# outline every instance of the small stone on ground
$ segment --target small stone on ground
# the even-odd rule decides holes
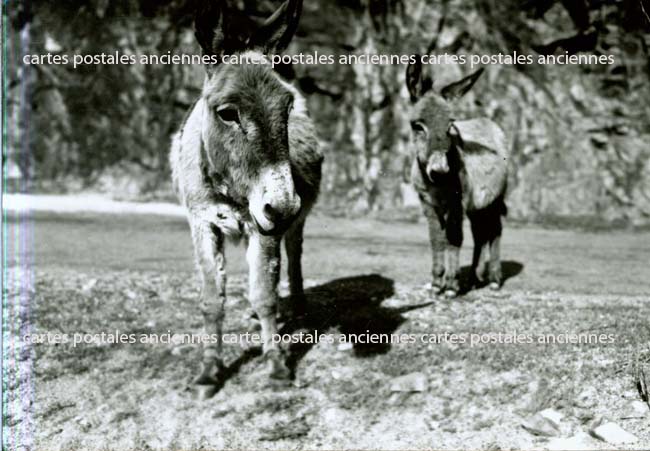
[[[539,411],[539,415],[544,418],[551,422],[556,428],[560,428],[561,424],[561,421],[565,415],[553,409],[548,408],[540,412]]]
[[[552,438],[547,445],[547,448],[552,451],[563,451],[567,450],[578,451],[594,450],[597,446],[593,438],[583,431],[573,436],[566,438]]]
[[[522,427],[529,432],[534,435],[541,436],[546,436],[550,437],[559,435],[560,431],[551,421],[537,413],[522,422]]]
[[[603,424],[592,430],[592,434],[599,439],[614,445],[632,443],[638,441],[637,437],[621,428],[620,426],[612,422]]]
[[[645,418],[650,416],[650,408],[646,403],[636,400],[629,403],[623,410],[623,412],[620,418],[625,419]]]
[[[425,375],[419,372],[416,372],[397,377],[392,380],[390,388],[392,392],[422,392],[428,390],[428,381]]]

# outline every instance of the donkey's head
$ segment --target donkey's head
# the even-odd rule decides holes
[[[206,67],[207,75],[202,94],[203,104],[202,137],[207,169],[226,189],[229,197],[242,206],[246,206],[257,229],[264,234],[278,234],[283,232],[301,210],[301,200],[295,188],[289,156],[288,128],[294,101],[294,90],[273,71],[266,56],[284,51],[296,31],[302,4],[302,0],[288,0],[256,31],[247,36],[242,36],[242,28],[236,24],[225,7],[207,0],[211,6],[198,14],[195,22],[196,36],[205,54],[218,57],[220,62]],[[221,59],[225,56],[238,56],[241,63],[235,64]]]
[[[433,181],[437,177],[449,173],[450,169],[450,156],[451,140],[456,129],[451,127],[452,119],[450,108],[448,102],[461,97],[469,91],[483,72],[482,68],[470,75],[445,87],[438,93],[433,90],[433,80],[429,73],[425,74],[419,55],[416,63],[408,65],[406,75],[406,82],[411,99],[414,104],[411,115],[412,139],[419,165],[428,178]]]

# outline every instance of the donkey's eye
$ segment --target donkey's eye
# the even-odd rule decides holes
[[[216,109],[216,113],[217,113],[221,120],[227,123],[235,123],[239,124],[240,122],[238,110],[234,106],[230,105],[224,105]]]
[[[411,123],[411,127],[414,133],[426,133],[426,128],[424,124],[420,121],[412,121]]]

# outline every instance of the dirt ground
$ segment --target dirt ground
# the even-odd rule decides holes
[[[306,321],[284,331],[313,330],[329,334],[372,333],[413,334],[418,337],[441,333],[472,334],[611,334],[615,339],[603,344],[409,344],[341,346],[325,343],[292,347],[289,362],[296,376],[291,386],[271,386],[259,374],[263,365],[258,348],[233,344],[225,347],[228,376],[219,392],[210,400],[195,400],[186,388],[198,366],[198,345],[140,344],[37,344],[30,347],[6,340],[4,349],[17,357],[5,369],[5,435],[29,449],[68,450],[173,449],[177,450],[238,449],[545,449],[553,446],[553,437],[535,436],[521,427],[522,421],[543,409],[552,408],[563,414],[558,438],[587,432],[596,421],[613,421],[639,439],[618,449],[650,449],[650,417],[623,419],[631,402],[641,399],[636,384],[640,367],[650,373],[650,232],[593,232],[506,226],[502,252],[507,279],[501,293],[475,289],[454,300],[437,299],[428,292],[430,257],[424,224],[329,218],[317,215],[309,219],[306,233],[304,267],[308,288]],[[182,218],[130,215],[37,213],[18,239],[5,244],[9,266],[5,273],[9,315],[20,313],[18,321],[8,325],[10,333],[97,333],[154,334],[200,332],[202,324],[188,228]],[[246,275],[242,249],[228,251],[229,275],[226,334],[256,330],[245,296]],[[408,393],[390,391],[396,376],[420,371],[428,382],[424,391]],[[586,449],[612,449],[612,445],[584,435]],[[472,257],[469,237],[460,258],[466,266]],[[25,287],[30,296],[16,296]]]

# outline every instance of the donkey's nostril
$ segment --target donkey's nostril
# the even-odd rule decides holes
[[[442,176],[448,173],[449,171],[449,166],[445,163],[440,162],[442,163],[432,164],[428,169],[428,170],[427,174],[431,180],[433,180],[438,177]]]
[[[282,215],[274,208],[273,208],[271,204],[267,203],[264,206],[263,210],[264,214],[269,221],[274,222]]]
[[[446,171],[438,170],[430,170],[428,176],[429,174],[429,179],[434,182],[446,173]]]

